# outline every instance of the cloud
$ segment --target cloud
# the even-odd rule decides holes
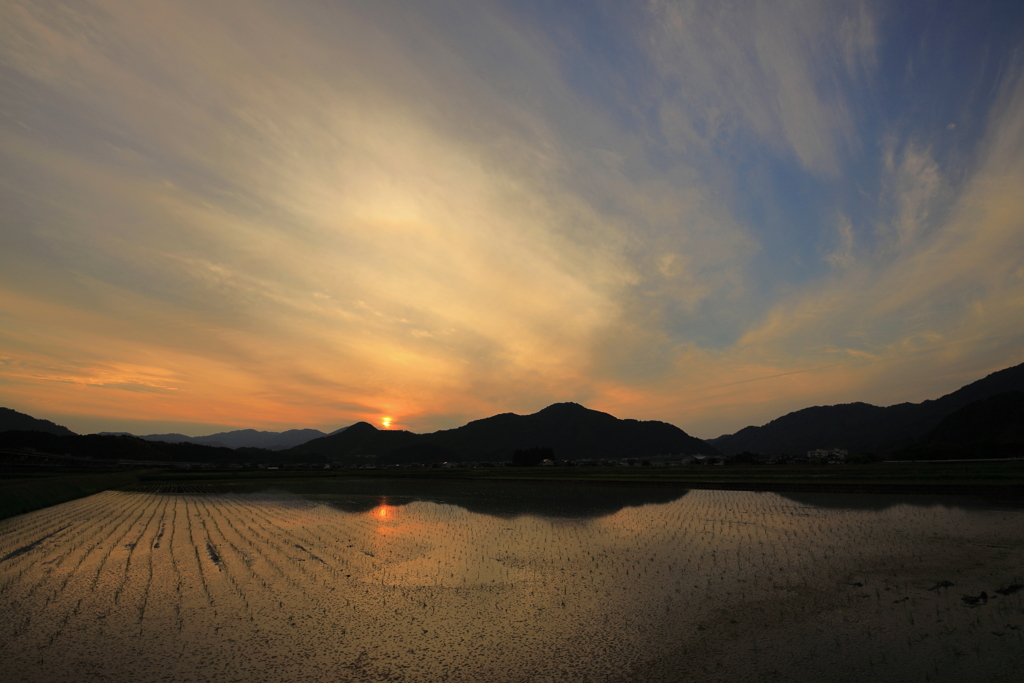
[[[42,294],[31,281],[4,283],[42,307],[79,289],[77,316],[84,330],[124,329],[107,354],[127,366],[147,347],[212,359],[223,366],[215,375],[182,374],[190,394],[201,381],[229,395],[240,371],[248,377],[241,400],[314,391],[309,403],[346,384],[350,403],[362,397],[392,413],[426,411],[431,401],[473,403],[479,399],[456,396],[469,384],[489,383],[494,402],[503,401],[499,386],[521,381],[550,388],[582,375],[589,337],[617,317],[616,292],[635,278],[616,225],[554,179],[564,168],[547,147],[540,125],[472,73],[472,64],[437,37],[420,46],[433,60],[405,51],[396,35],[413,29],[390,16],[374,16],[327,50],[310,25],[284,21],[275,6],[246,12],[241,27],[216,8],[171,4],[124,8],[113,2],[91,13],[47,15],[37,7],[13,7],[7,33],[18,37],[4,54],[36,96],[73,100],[81,116],[41,123],[36,135],[5,129],[5,151],[30,175],[45,175],[60,192],[16,181],[19,207],[35,215],[21,236],[39,263],[65,269],[60,290]],[[493,36],[497,46],[530,61],[518,36]],[[65,324],[33,316],[36,333]],[[444,93],[428,93],[417,82],[448,85]],[[84,350],[71,340],[63,353],[72,358]],[[375,22],[391,22],[383,45]],[[493,128],[508,138],[478,141]],[[61,135],[72,136],[72,146],[54,144]],[[454,105],[440,121],[435,107]],[[103,122],[100,128],[82,131],[89,120]]]
[[[1021,95],[1016,80],[1006,88],[973,155],[952,156],[926,129],[874,124],[877,81],[889,65],[878,8],[868,3],[759,2],[739,7],[680,1],[551,8],[435,2],[400,7],[377,3],[176,2],[136,3],[107,0],[71,5],[8,3],[0,11],[0,63],[6,71],[0,132],[5,249],[0,258],[3,398],[25,409],[194,424],[330,427],[389,414],[404,428],[431,429],[505,410],[530,411],[557,400],[578,400],[632,417],[661,417],[705,434],[811,401],[926,397],[905,378],[939,357],[963,376],[1011,359],[1020,286]]]
[[[1008,365],[1024,361],[1020,346],[1024,338],[1016,313],[1024,303],[1024,199],[1018,189],[1024,185],[1024,83],[1018,78],[1010,78],[992,111],[977,165],[941,214],[927,210],[940,194],[954,192],[932,158],[910,146],[901,164],[889,166],[894,183],[879,200],[891,199],[898,252],[893,256],[891,240],[880,240],[873,255],[853,251],[852,224],[845,216],[839,221],[840,247],[826,259],[841,268],[774,305],[759,324],[750,328],[736,345],[713,354],[694,347],[679,348],[674,371],[661,387],[643,399],[653,412],[689,411],[697,424],[717,425],[734,432],[727,416],[737,409],[766,420],[809,404],[868,400],[881,404],[933,398]],[[673,397],[673,386],[687,388]]]
[[[886,150],[885,158],[886,187],[891,188],[892,198],[896,208],[892,228],[896,248],[905,248],[920,239],[927,230],[942,196],[943,184],[938,165],[927,150],[923,150],[910,143],[904,149],[897,168],[894,150]]]
[[[875,24],[864,3],[759,2],[736,6],[690,2],[651,2],[651,58],[664,85],[661,113],[669,143],[680,149],[729,149],[754,141],[792,153],[804,167],[818,174],[837,175],[841,156],[852,135],[852,119],[841,86],[835,82],[835,66],[843,64],[850,79],[865,78],[876,60]]]
[[[835,250],[826,256],[825,260],[834,266],[840,268],[848,268],[853,264],[854,260],[853,247],[854,249],[854,235],[852,223],[848,217],[844,216],[840,216],[837,222],[837,228],[839,243]]]

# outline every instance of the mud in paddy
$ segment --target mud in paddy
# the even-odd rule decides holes
[[[446,485],[378,481],[324,483],[303,489],[107,492],[0,522],[0,660],[5,681],[639,681],[764,680],[795,681],[1020,681],[1024,653],[1024,509],[980,500],[874,496],[815,495],[461,482]]]

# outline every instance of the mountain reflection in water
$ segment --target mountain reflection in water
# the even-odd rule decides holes
[[[555,518],[587,519],[608,516],[628,507],[668,503],[684,497],[690,491],[676,487],[592,485],[554,482],[438,481],[390,479],[337,479],[328,481],[293,482],[272,486],[246,484],[232,487],[230,491],[256,493],[283,492],[328,505],[346,512],[364,513],[382,504],[401,506],[420,501],[454,505],[475,513],[508,519],[526,515]]]
[[[975,510],[981,509],[1024,508],[1024,500],[1006,500],[966,495],[953,495],[890,493],[871,494],[867,493],[801,492],[780,492],[779,495],[802,505],[817,508],[840,510],[868,510],[881,511],[902,505],[925,507],[939,506]]]

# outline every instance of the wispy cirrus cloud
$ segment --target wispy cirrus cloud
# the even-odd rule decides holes
[[[696,2],[652,2],[651,56],[663,90],[660,111],[668,142],[684,150],[695,147],[713,150],[758,143],[790,153],[811,172],[834,175],[840,171],[841,158],[856,136],[843,81],[866,79],[877,61],[874,20],[864,3],[758,2],[743,5],[709,4]]]
[[[1020,154],[1024,140],[1024,82],[1009,78],[998,101],[994,104],[976,166],[955,194],[935,162],[919,150],[908,148],[899,165],[886,163],[894,180],[879,200],[894,207],[891,224],[885,225],[873,251],[853,249],[849,218],[839,222],[840,247],[826,258],[840,270],[779,302],[732,347],[713,354],[690,347],[680,347],[676,362],[676,373],[651,402],[707,414],[712,423],[734,410],[761,412],[763,422],[794,407],[791,397],[799,395],[806,404],[842,402],[877,391],[893,402],[937,396],[992,371],[1021,361],[1024,333],[1014,312],[1024,301],[1024,201],[1018,189],[1024,185],[1024,163]],[[671,395],[675,385],[688,388],[678,396]],[[929,208],[945,203],[941,211]]]
[[[0,202],[4,204],[0,352],[12,360],[0,373],[5,400],[22,409],[74,416],[228,426],[330,426],[392,414],[400,426],[426,430],[504,410],[530,411],[557,400],[578,400],[628,416],[665,418],[705,437],[815,401],[923,399],[940,385],[906,381],[929,363],[945,363],[958,378],[1013,361],[1020,271],[1014,188],[1019,187],[1019,85],[1007,70],[987,80],[1004,88],[998,102],[976,96],[958,128],[916,126],[889,84],[906,76],[898,8],[870,3],[759,2],[739,7],[690,2],[542,7],[517,4],[427,2],[401,8],[375,3],[135,3],[101,0],[69,4],[7,3],[0,12],[3,116],[0,120]]]

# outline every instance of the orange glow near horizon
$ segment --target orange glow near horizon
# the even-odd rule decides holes
[[[981,127],[925,116],[908,126],[903,98],[876,98],[871,84],[904,77],[903,47],[875,2],[848,13],[821,3],[761,15],[717,9],[693,13],[675,3],[632,3],[610,39],[637,58],[613,64],[561,45],[583,25],[528,8],[512,17],[495,2],[473,3],[474,32],[456,31],[425,3],[409,16],[381,3],[245,3],[245,30],[236,30],[232,12],[212,3],[101,1],[85,6],[1,10],[0,45],[0,102],[15,102],[19,114],[0,118],[6,206],[0,234],[0,406],[86,434],[99,431],[204,436],[239,430],[333,432],[362,421],[382,431],[433,433],[505,413],[524,415],[570,400],[624,419],[660,420],[708,440],[812,406],[862,402],[880,406],[934,399],[1024,360],[1024,229],[1024,81],[1017,67],[991,70],[986,59],[1015,61],[1024,40],[1015,29],[980,37],[982,49],[956,51],[957,69],[940,71],[947,45],[922,37],[921,69],[936,69],[935,92],[915,92],[932,111],[974,86],[998,96],[967,98],[961,116]],[[621,118],[618,79],[640,83],[658,117]],[[985,21],[983,3],[966,3],[943,21]],[[947,29],[924,21],[907,25],[924,37]],[[748,173],[748,158],[787,174]],[[716,50],[695,49],[701,35],[716,35]],[[588,96],[580,97],[574,73],[587,73]],[[750,211],[749,197],[775,209]],[[830,191],[804,193],[825,179]]]

